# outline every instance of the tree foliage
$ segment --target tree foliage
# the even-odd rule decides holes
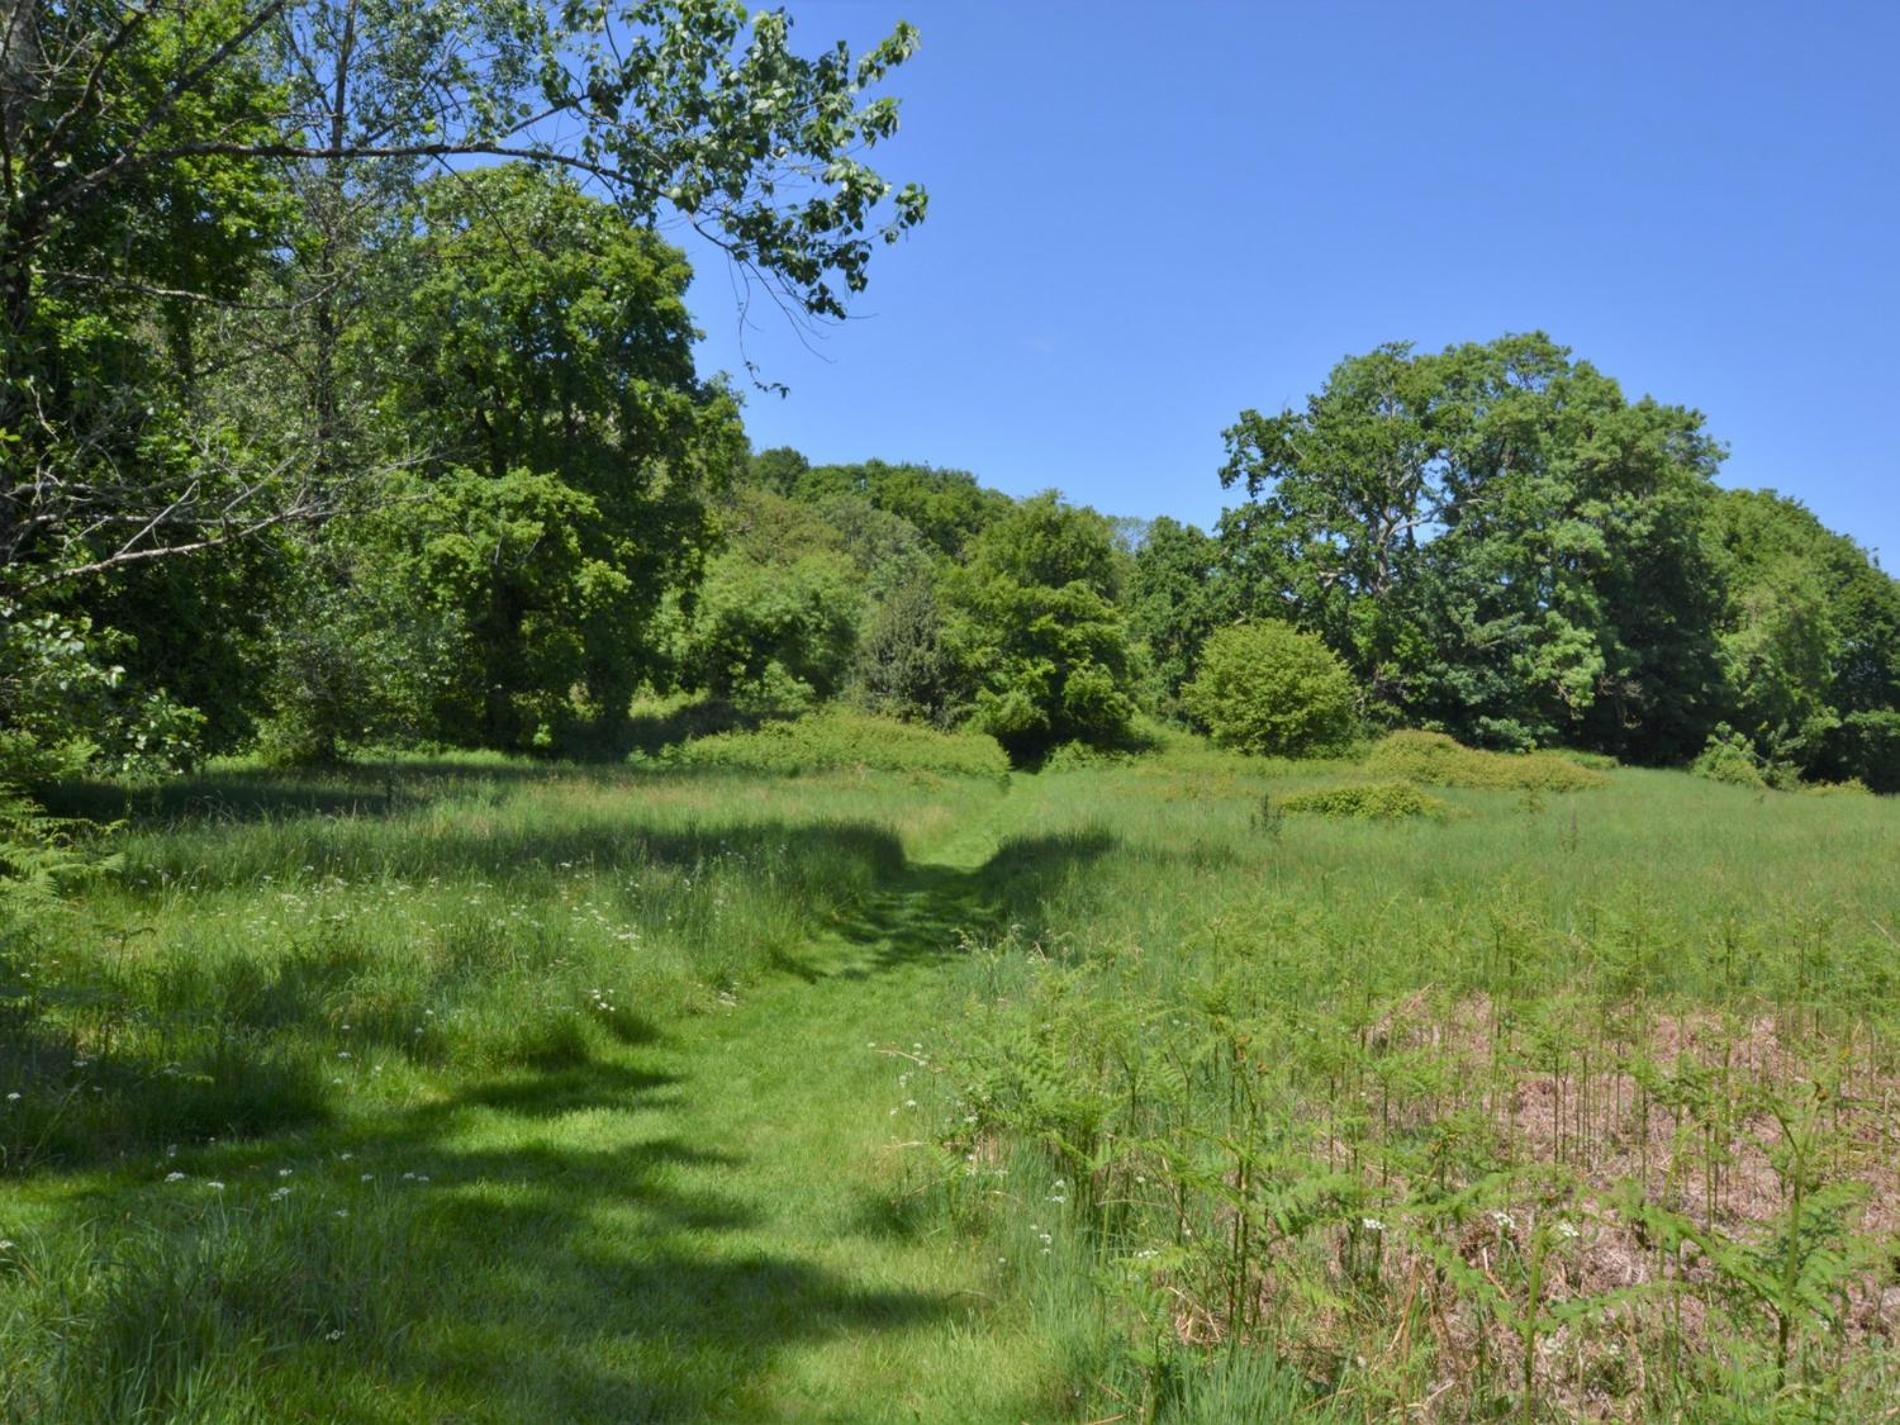
[[[1126,738],[1134,711],[1132,666],[1125,625],[1117,603],[1121,590],[1121,565],[1110,522],[1093,511],[1068,505],[1052,492],[1019,503],[974,540],[969,561],[954,585],[958,614],[955,641],[975,686],[974,715],[977,725],[997,737],[1016,762],[1035,762],[1055,747],[1071,741],[1102,745]]]
[[[1693,410],[1625,399],[1616,383],[1538,333],[1424,355],[1398,344],[1342,363],[1303,410],[1267,418],[1249,410],[1229,432],[1224,482],[1243,485],[1250,499],[1222,522],[1228,563],[1255,607],[1272,606],[1326,638],[1392,717],[1440,724],[1468,741],[1520,746],[1555,740],[1662,756],[1692,752],[1715,709],[1719,680],[1713,628],[1720,589],[1700,538],[1719,452]]]

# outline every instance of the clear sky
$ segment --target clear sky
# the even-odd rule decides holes
[[[1298,404],[1340,357],[1400,338],[1431,347],[1540,327],[1621,381],[1628,393],[1696,406],[1731,450],[1724,483],[1775,486],[1900,565],[1900,2],[1812,4],[1265,3],[1230,0],[788,0],[802,48],[874,39],[901,16],[921,28],[922,51],[888,86],[904,100],[902,132],[873,159],[888,177],[929,187],[930,219],[899,247],[880,251],[856,317],[809,345],[774,311],[757,312],[743,351],[792,394],[749,396],[747,420],[756,447],[792,444],[817,460],[908,459],[964,468],[1012,494],[1053,486],[1111,513],[1211,522],[1222,506],[1220,432],[1242,408]],[[729,274],[704,257],[693,304],[706,334],[701,369],[744,370]]]

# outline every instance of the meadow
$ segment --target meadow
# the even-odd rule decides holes
[[[69,786],[54,809],[121,823],[111,864],[60,900],[12,911],[0,959],[0,1421],[600,1421],[1869,1420],[1893,1417],[1900,1379],[1889,1338],[1900,1309],[1900,810],[1889,798],[1769,792],[1667,773],[1397,742],[1340,762],[1271,762],[1165,734],[1139,755],[1058,756],[1039,774],[1010,773],[982,745],[839,719],[724,733],[616,768],[486,758],[404,759],[298,774],[232,764],[157,786]]]

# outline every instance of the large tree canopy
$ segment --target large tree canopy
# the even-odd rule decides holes
[[[624,714],[632,690],[662,659],[655,619],[667,591],[695,578],[710,536],[704,493],[727,480],[743,456],[736,409],[722,389],[695,380],[684,291],[690,275],[679,253],[574,186],[523,164],[439,177],[422,190],[413,229],[384,256],[389,297],[346,345],[352,363],[384,397],[387,438],[399,448],[425,451],[365,527],[339,530],[388,551],[426,602],[455,615],[468,634],[453,740],[504,746],[549,745],[584,725],[612,724]]]
[[[663,224],[698,232],[734,265],[744,301],[766,295],[798,322],[836,319],[866,282],[874,251],[923,219],[923,192],[887,183],[867,161],[897,127],[896,101],[875,92],[917,44],[908,25],[865,53],[797,51],[788,16],[722,0],[549,5],[530,0],[0,0],[0,604],[6,620],[55,619],[59,638],[126,666],[122,717],[144,679],[214,703],[206,728],[226,746],[296,688],[429,687],[445,659],[397,660],[429,678],[368,677],[349,629],[409,629],[440,650],[474,639],[481,709],[397,719],[512,745],[565,722],[576,708],[610,709],[651,650],[647,627],[661,588],[691,583],[705,542],[697,486],[721,455],[732,403],[700,388],[692,371],[681,258],[652,237]],[[342,693],[314,699],[337,726],[290,742],[322,749],[384,720]],[[386,567],[407,560],[435,615],[404,599]]]
[[[873,250],[923,218],[922,191],[893,189],[862,157],[896,130],[896,101],[865,95],[916,46],[906,25],[859,59],[838,46],[809,59],[792,50],[789,18],[724,0],[632,0],[620,5],[544,5],[531,0],[285,0],[8,0],[0,9],[0,449],[0,594],[202,547],[327,509],[335,470],[332,358],[348,195],[387,196],[432,163],[507,158],[568,172],[641,226],[672,216],[691,225],[795,312],[835,318],[864,283]],[[310,348],[297,356],[311,380],[319,440],[268,452],[189,405],[198,368],[190,337],[208,310],[245,298],[280,305],[274,335],[311,317]],[[260,270],[288,262],[304,271],[302,287],[254,290]]]
[[[1342,363],[1304,409],[1269,418],[1248,410],[1228,432],[1223,482],[1242,485],[1251,499],[1222,522],[1228,565],[1254,607],[1319,631],[1394,716],[1430,721],[1474,740],[1515,745],[1562,738],[1618,750],[1687,751],[1717,692],[1712,612],[1720,596],[1698,535],[1719,451],[1692,410],[1624,398],[1616,383],[1539,334],[1422,355],[1399,344]]]

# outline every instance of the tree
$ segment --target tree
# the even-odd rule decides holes
[[[1251,754],[1291,757],[1311,756],[1339,750],[1351,739],[1356,723],[1357,690],[1344,666],[1318,637],[1278,622],[1261,622],[1220,629],[1202,649],[1200,672],[1182,693],[1185,704],[1216,742]]]
[[[834,554],[810,553],[786,560],[758,561],[736,551],[720,557],[709,573],[690,628],[683,666],[691,685],[718,698],[765,709],[799,710],[840,691],[856,651],[861,603],[860,589],[848,562]]]
[[[838,496],[860,496],[876,508],[904,517],[941,553],[952,558],[962,558],[973,539],[1011,507],[1009,496],[981,486],[969,472],[872,460],[858,464],[814,467],[800,477],[795,488],[796,497],[816,503]]]
[[[1224,434],[1228,457],[1220,472],[1223,486],[1243,485],[1251,503],[1223,520],[1225,539],[1246,552],[1240,561],[1260,612],[1278,601],[1304,626],[1320,631],[1383,700],[1403,706],[1417,686],[1404,652],[1418,615],[1409,605],[1418,588],[1424,538],[1437,524],[1446,495],[1437,418],[1441,389],[1435,368],[1415,358],[1409,345],[1393,344],[1341,363],[1303,410],[1267,417],[1248,409]]]
[[[1133,566],[1125,597],[1131,635],[1143,652],[1159,703],[1177,698],[1183,685],[1194,675],[1203,645],[1216,628],[1233,618],[1235,582],[1223,575],[1218,541],[1200,530],[1164,516],[1152,521],[1133,557]]]
[[[394,244],[383,263],[389,297],[345,346],[368,381],[382,390],[389,441],[428,452],[398,484],[399,496],[360,528],[404,566],[427,606],[456,613],[467,637],[465,690],[449,700],[462,711],[443,728],[451,740],[503,747],[549,746],[613,731],[637,685],[663,658],[655,618],[668,591],[694,579],[713,534],[704,493],[726,481],[743,456],[735,406],[725,391],[695,379],[684,293],[690,275],[681,255],[604,204],[524,164],[438,178],[422,190],[414,235]]]
[[[320,522],[389,492],[361,440],[378,396],[343,380],[346,337],[365,302],[373,248],[427,168],[513,159],[584,183],[633,227],[686,222],[726,253],[749,293],[761,290],[799,320],[834,320],[865,282],[873,252],[923,219],[922,191],[895,189],[866,164],[867,152],[896,132],[896,101],[869,94],[916,46],[907,25],[857,59],[838,46],[811,59],[794,54],[783,13],[750,16],[735,0],[635,0],[600,6],[548,6],[524,0],[6,0],[0,7],[0,595],[20,618],[46,607],[79,621],[116,602],[127,571]]]
[[[1110,523],[1092,510],[1069,506],[1052,491],[1018,504],[975,539],[968,564],[954,581],[957,651],[975,681],[975,724],[997,737],[1017,763],[1034,762],[1063,742],[1111,744],[1127,736],[1134,710],[1130,653],[1119,607],[1121,566]]]
[[[1225,483],[1244,483],[1251,500],[1222,518],[1223,561],[1245,607],[1318,631],[1364,682],[1384,714],[1444,727],[1473,742],[1522,746],[1555,739],[1650,755],[1692,755],[1719,714],[1720,673],[1712,633],[1720,586],[1699,536],[1720,452],[1693,410],[1624,398],[1616,384],[1539,333],[1422,355],[1396,345],[1342,363],[1304,410],[1269,419],[1248,411],[1229,432]]]
[[[1727,687],[1727,718],[1764,761],[1791,761],[1809,773],[1837,778],[1858,777],[1884,790],[1900,787],[1900,586],[1855,542],[1828,530],[1799,502],[1765,491],[1722,491],[1712,507],[1707,539],[1726,594],[1718,625]]]
[[[870,711],[947,727],[968,699],[963,671],[946,637],[944,614],[932,580],[921,576],[898,586],[873,608],[860,643],[855,672],[859,698]]]

